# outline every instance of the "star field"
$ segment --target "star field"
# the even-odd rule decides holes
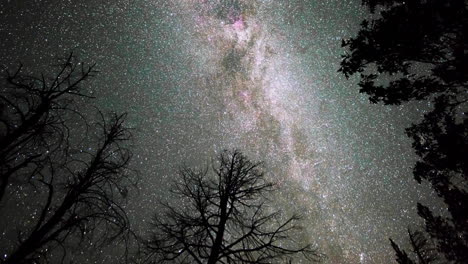
[[[280,185],[282,191],[275,196],[275,203],[286,212],[300,211],[304,217],[304,237],[317,245],[328,258],[324,263],[391,263],[394,254],[388,242],[389,236],[398,240],[406,234],[406,226],[420,224],[415,208],[417,201],[427,201],[432,196],[428,189],[415,183],[411,172],[415,157],[403,129],[423,114],[423,105],[394,107],[370,105],[366,97],[358,93],[356,80],[346,80],[338,71],[341,53],[341,39],[354,35],[365,14],[358,0],[281,0],[233,1],[211,0],[63,1],[45,0],[41,1],[5,1],[0,5],[0,63],[10,67],[20,61],[27,65],[38,65],[39,71],[56,56],[66,54],[72,49],[82,60],[97,62],[100,72],[87,87],[96,98],[95,104],[107,110],[129,112],[129,125],[135,127],[134,156],[133,164],[141,173],[139,192],[131,193],[127,208],[137,229],[144,232],[158,199],[170,199],[167,192],[170,181],[181,164],[203,165],[224,148],[238,148],[256,160],[263,160],[272,180]]]

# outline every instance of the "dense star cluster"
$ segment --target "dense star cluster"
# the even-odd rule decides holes
[[[106,110],[126,111],[135,136],[133,166],[139,170],[141,177],[139,193],[129,193],[130,202],[127,206],[133,225],[142,232],[146,229],[157,199],[170,199],[168,184],[181,164],[204,166],[217,153],[227,148],[238,148],[254,159],[265,161],[269,178],[282,188],[275,197],[275,202],[281,210],[303,212],[306,238],[328,256],[326,263],[390,263],[394,256],[387,238],[404,237],[407,226],[421,225],[415,209],[416,201],[428,201],[433,195],[425,187],[414,183],[411,172],[415,157],[403,129],[424,113],[425,105],[389,107],[368,104],[367,98],[357,93],[356,80],[346,81],[338,71],[342,38],[348,38],[355,33],[366,11],[360,7],[360,0],[237,0],[173,0],[65,1],[43,0],[39,1],[1,1],[0,9],[0,66],[10,68],[20,61],[39,73],[53,62],[55,57],[65,55],[72,50],[83,60],[97,63],[99,74],[89,83],[87,89],[95,98],[94,103]],[[0,236],[5,236],[7,227],[0,225]],[[112,259],[110,251],[103,259]]]

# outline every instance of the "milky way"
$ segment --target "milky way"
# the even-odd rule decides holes
[[[411,166],[415,159],[403,130],[413,118],[421,117],[421,110],[404,106],[397,108],[370,105],[365,97],[359,94],[355,80],[345,80],[338,72],[341,50],[340,41],[355,33],[364,14],[359,1],[323,0],[252,1],[218,0],[170,0],[84,2],[76,3],[45,1],[37,6],[5,4],[4,8],[18,8],[3,19],[1,58],[12,65],[16,61],[39,63],[73,49],[84,59],[97,62],[101,72],[92,85],[97,104],[106,109],[129,112],[129,123],[136,127],[135,160],[143,177],[139,195],[134,195],[128,207],[136,226],[144,230],[154,207],[154,199],[168,199],[166,187],[180,164],[203,164],[223,148],[238,148],[254,159],[263,161],[271,179],[282,188],[276,199],[277,207],[288,212],[300,211],[304,216],[305,238],[314,243],[328,256],[327,263],[388,263],[394,258],[387,238],[394,237],[397,241],[405,234],[406,226],[419,224],[415,211],[415,203],[428,197],[428,191],[411,180]]]

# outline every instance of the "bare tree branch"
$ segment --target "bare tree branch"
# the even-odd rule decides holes
[[[30,196],[38,202],[32,203],[38,217],[33,217],[29,226],[19,227],[18,242],[0,262],[5,264],[65,262],[71,244],[80,245],[88,243],[98,247],[109,244],[115,240],[123,240],[125,248],[130,238],[134,237],[124,205],[128,189],[136,184],[135,173],[128,167],[132,154],[128,146],[131,136],[130,129],[123,125],[127,114],[114,114],[108,118],[99,111],[98,121],[92,126],[96,128],[95,138],[87,137],[88,143],[70,137],[69,121],[75,121],[69,115],[82,119],[86,125],[83,130],[88,131],[87,122],[84,115],[76,109],[70,99],[79,96],[89,97],[82,92],[81,85],[84,81],[95,74],[94,65],[86,66],[71,54],[59,64],[59,70],[52,79],[42,75],[38,77],[22,74],[22,65],[13,73],[7,73],[4,84],[1,88],[0,105],[0,156],[0,202],[4,195],[10,179],[21,179],[38,194]],[[80,148],[79,153],[71,153],[70,148]],[[11,223],[14,227],[18,223]]]
[[[146,243],[146,262],[157,263],[267,263],[289,259],[301,253],[308,261],[319,261],[323,256],[309,244],[298,247],[292,243],[292,231],[299,229],[298,222],[300,218],[295,215],[282,221],[280,212],[271,210],[268,206],[265,194],[276,190],[275,185],[266,180],[262,167],[262,163],[255,163],[251,161],[239,151],[223,151],[211,166],[213,174],[209,174],[208,170],[194,170],[190,168],[184,167],[179,171],[180,180],[175,183],[174,194],[181,198],[176,204],[185,203],[181,206],[162,202],[164,212],[155,216],[152,223],[150,237]]]

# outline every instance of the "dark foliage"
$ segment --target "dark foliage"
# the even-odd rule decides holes
[[[147,244],[147,261],[157,263],[270,263],[281,260],[286,260],[298,254],[302,254],[310,261],[319,261],[320,255],[309,245],[299,247],[287,246],[292,240],[290,233],[299,228],[297,224],[299,216],[293,216],[283,221],[280,220],[280,213],[268,205],[268,200],[264,195],[275,190],[274,185],[266,181],[260,163],[253,163],[238,151],[224,151],[219,156],[217,161],[212,168],[213,175],[208,174],[208,170],[193,170],[189,168],[184,168],[179,172],[180,178],[175,184],[174,193],[181,199],[176,201],[180,206],[163,203],[165,209],[162,214],[157,214],[152,222],[151,236]]]
[[[96,73],[93,65],[86,67],[71,55],[60,64],[58,73],[52,78],[31,76],[22,73],[22,66],[12,74],[7,73],[0,95],[0,154],[1,198],[6,198],[8,187],[15,188],[9,182],[13,178],[16,185],[27,185],[26,191],[32,200],[25,203],[33,205],[35,218],[25,214],[17,219],[10,219],[9,226],[13,228],[26,219],[33,219],[30,225],[20,229],[17,243],[0,263],[59,263],[65,260],[67,248],[70,244],[85,246],[88,241],[99,247],[115,239],[123,239],[127,241],[131,234],[128,218],[122,204],[126,197],[127,187],[134,184],[134,177],[127,167],[132,153],[125,146],[130,137],[129,129],[124,126],[125,114],[112,116],[108,121],[101,113],[101,120],[94,125],[96,138],[87,135],[88,142],[79,142],[71,137],[69,124],[78,117],[86,124],[83,132],[86,133],[88,122],[83,121],[84,117],[75,107],[73,100],[84,95],[80,84]],[[29,199],[12,196],[7,199]],[[76,117],[69,120],[70,114]]]
[[[434,109],[426,114],[423,120],[407,129],[407,135],[413,139],[413,147],[420,158],[414,168],[414,177],[420,184],[422,180],[427,180],[447,205],[449,216],[435,216],[426,206],[418,205],[418,213],[426,221],[426,230],[431,239],[436,243],[438,252],[448,261],[456,263],[465,263],[468,258],[468,196],[467,192],[468,168],[468,121],[466,113],[468,102],[467,84],[468,78],[468,47],[466,35],[468,28],[467,2],[463,0],[418,0],[412,1],[368,0],[362,2],[373,12],[380,10],[378,18],[371,21],[363,21],[358,35],[350,40],[343,40],[343,45],[351,52],[343,56],[340,71],[348,77],[354,74],[360,74],[360,92],[368,94],[372,103],[397,104],[418,100],[431,100]]]
[[[396,259],[399,264],[413,264],[416,262],[414,262],[410,259],[405,251],[401,250],[397,244],[391,239],[390,238],[391,245],[396,253]]]
[[[417,260],[417,262],[412,260],[405,251],[400,249],[399,247],[394,241],[390,239],[391,244],[395,251],[396,252],[397,262],[401,264],[410,264],[415,263],[426,264],[435,263],[440,260],[438,256],[436,248],[423,232],[419,231],[413,231],[409,229],[408,230],[409,241],[411,246],[411,251]]]

